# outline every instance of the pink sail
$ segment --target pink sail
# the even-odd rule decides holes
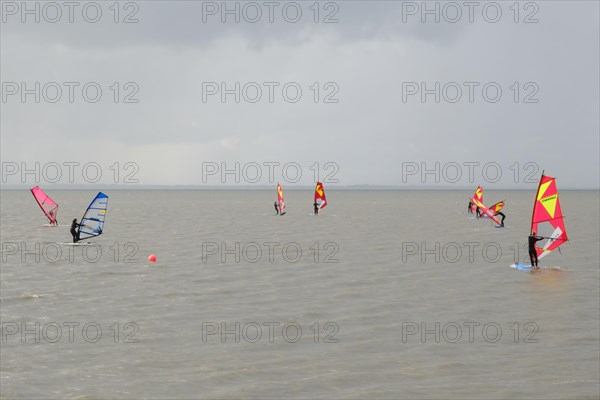
[[[57,224],[57,218],[58,204],[52,200],[49,196],[44,193],[42,189],[37,186],[33,188],[32,187],[31,191],[35,199],[42,210],[46,216],[49,220],[51,224]]]

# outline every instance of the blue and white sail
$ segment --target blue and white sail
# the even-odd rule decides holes
[[[108,196],[101,192],[100,191],[90,204],[80,222],[79,231],[79,239],[83,240],[95,237],[101,235],[103,232],[108,202]]]

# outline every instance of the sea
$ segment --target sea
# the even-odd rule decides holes
[[[535,399],[598,399],[600,392],[600,204],[598,191],[561,191],[560,196],[569,242],[540,261],[539,272],[518,271],[509,265],[527,260],[526,243],[530,228],[533,192],[485,190],[486,205],[505,200],[505,228],[497,228],[488,218],[476,219],[466,211],[470,192],[422,190],[375,191],[327,190],[327,206],[314,216],[312,191],[285,190],[286,216],[275,216],[276,190],[106,190],[109,200],[103,235],[86,241],[89,245],[72,246],[69,227],[73,218],[80,219],[98,190],[46,190],[59,205],[59,227],[46,227],[47,221],[28,190],[2,190],[1,195],[0,394],[1,399]]]

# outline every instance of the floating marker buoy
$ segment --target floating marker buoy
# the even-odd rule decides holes
[[[155,263],[157,258],[156,257],[155,255],[151,255],[148,257],[148,261],[152,263]]]

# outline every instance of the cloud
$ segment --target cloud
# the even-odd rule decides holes
[[[3,77],[2,160],[34,160],[49,154],[58,161],[91,158],[107,163],[114,159],[134,161],[144,167],[144,184],[198,183],[197,171],[203,161],[294,161],[307,166],[332,161],[339,165],[342,184],[402,184],[402,162],[498,162],[505,169],[502,184],[524,187],[506,177],[514,163],[535,162],[570,186],[598,185],[598,3],[539,3],[538,24],[516,23],[507,5],[501,20],[492,24],[475,12],[474,21],[446,22],[442,13],[438,24],[426,13],[426,23],[421,23],[422,11],[405,8],[413,3],[363,2],[338,3],[339,9],[321,7],[317,24],[309,3],[302,3],[304,16],[297,24],[284,21],[224,23],[214,14],[203,24],[201,2],[141,2],[136,14],[139,24],[114,23],[107,3],[102,3],[105,18],[98,22],[21,23],[10,18],[2,27],[2,73]],[[33,95],[6,95],[7,82],[34,88],[39,81],[41,101],[36,103]],[[88,84],[90,94],[98,86],[103,93],[97,102],[87,101],[83,89]],[[62,88],[62,98],[54,104],[46,100],[52,93],[52,81]],[[323,18],[334,11],[339,23],[321,24]],[[69,101],[69,82],[75,82],[73,103]],[[490,101],[498,87],[502,92],[498,102]],[[520,21],[533,11],[521,9]],[[407,87],[419,91],[407,96]],[[206,94],[209,87],[218,92]]]

